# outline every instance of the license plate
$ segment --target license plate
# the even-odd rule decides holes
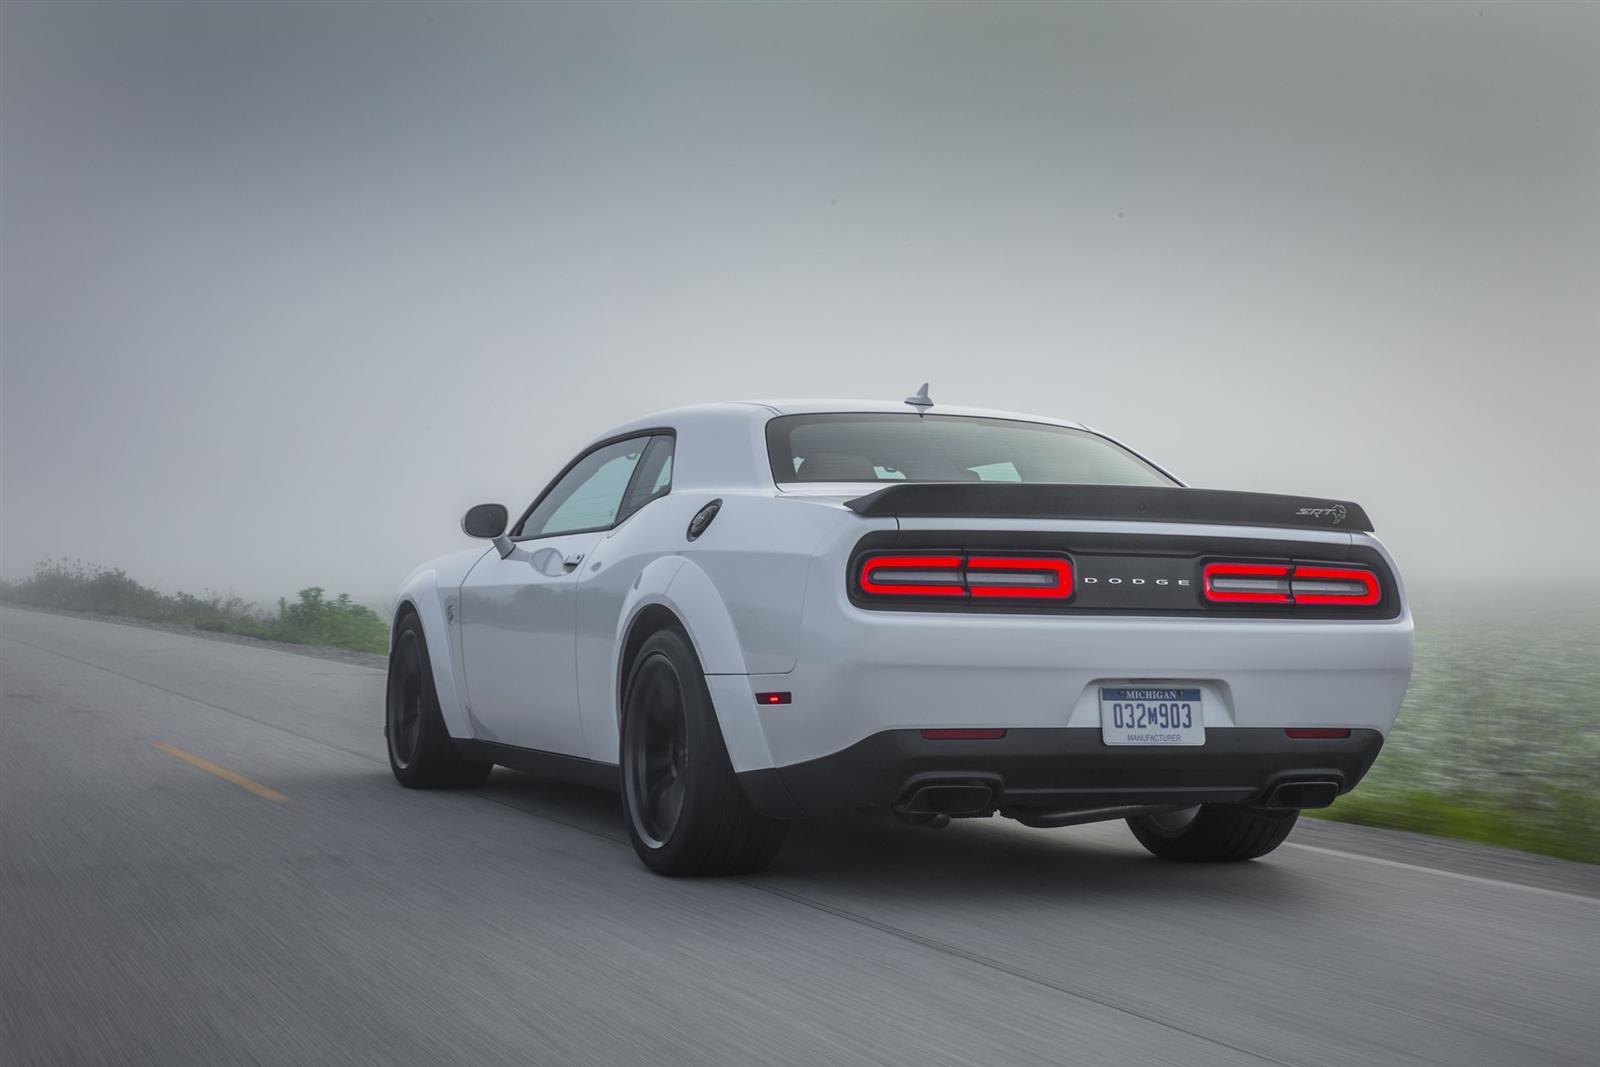
[[[1197,688],[1165,687],[1101,687],[1099,693],[1103,742],[1108,745],[1180,745],[1199,746],[1205,743],[1201,691]]]

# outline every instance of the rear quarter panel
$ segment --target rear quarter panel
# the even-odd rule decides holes
[[[780,498],[774,491],[675,489],[670,495],[647,506],[608,536],[586,564],[578,621],[579,700],[590,758],[613,762],[618,759],[622,657],[633,621],[651,604],[668,608],[682,621],[702,662],[736,769],[772,765],[759,729],[747,675],[781,675],[794,670],[807,585],[819,545],[842,529],[865,530],[867,524],[835,503]],[[692,516],[713,499],[723,500],[716,519],[700,538],[689,542],[686,529]]]

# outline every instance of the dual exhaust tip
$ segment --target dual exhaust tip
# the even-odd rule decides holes
[[[894,806],[894,810],[902,815],[963,817],[986,816],[995,809],[1000,787],[999,782],[982,779],[934,781],[918,787],[902,802]]]
[[[1342,782],[1330,779],[1303,779],[1280,782],[1271,789],[1261,806],[1272,809],[1292,809],[1325,808],[1332,804],[1340,792]]]
[[[974,778],[927,782],[915,788],[894,810],[904,816],[982,817],[995,812],[1002,790],[1002,784],[996,780]],[[1278,810],[1321,808],[1331,805],[1341,791],[1342,782],[1336,778],[1286,779],[1273,785],[1258,806]],[[1058,819],[1047,819],[1049,825],[1067,825],[1077,822],[1119,817],[1135,813],[1135,809],[1110,808],[1093,811],[1094,818],[1082,818],[1090,812],[1058,812]],[[1037,817],[1044,813],[1030,813]]]

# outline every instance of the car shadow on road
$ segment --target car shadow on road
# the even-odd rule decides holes
[[[1142,901],[1228,899],[1244,895],[1291,907],[1305,894],[1315,895],[1314,882],[1286,865],[1269,860],[1245,864],[1191,865],[1164,863],[1143,852],[1121,822],[1056,830],[1029,830],[1002,818],[959,820],[940,830],[908,825],[888,814],[851,814],[794,823],[782,853],[770,868],[750,880],[764,887],[804,895],[848,892],[853,898],[892,898],[898,902],[968,900],[1082,900],[1136,894]],[[481,790],[487,798],[628,846],[618,800],[614,793],[544,780],[499,768]]]

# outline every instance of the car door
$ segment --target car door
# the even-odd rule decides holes
[[[477,737],[507,745],[571,755],[586,755],[577,702],[575,621],[580,564],[624,514],[623,503],[652,435],[644,434],[595,446],[575,459],[539,497],[511,532],[513,549],[507,557],[491,551],[469,572],[461,587],[461,642],[469,710]]]

